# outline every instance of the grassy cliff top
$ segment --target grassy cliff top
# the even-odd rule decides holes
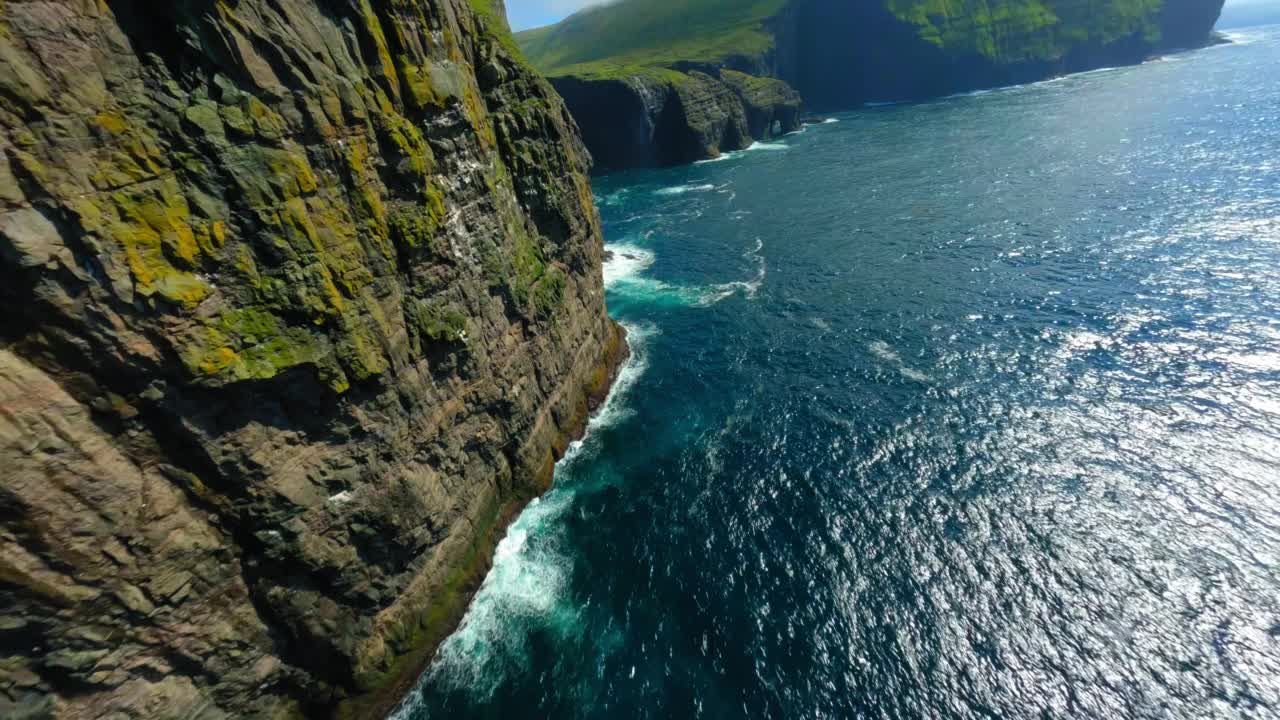
[[[764,20],[780,12],[788,0],[621,0],[613,3],[581,11],[557,24],[516,34],[516,39],[530,61],[546,75],[557,76],[612,77],[667,68],[677,62],[716,62],[732,56],[750,56],[762,54],[772,48],[773,38],[763,27]]]
[[[1073,46],[1084,43],[1106,44],[1136,33],[1153,43],[1158,37],[1158,16],[1166,0],[882,0],[886,9],[901,21],[914,26],[919,38],[953,54],[977,54],[995,61],[1011,61],[1057,58]]]
[[[574,14],[557,24],[516,34],[516,40],[534,66],[547,75],[593,78],[665,74],[679,62],[716,63],[735,56],[756,57],[772,49],[774,40],[766,21],[777,15],[791,0],[619,0]],[[1056,58],[1084,42],[1100,45],[1135,35],[1153,43],[1159,39],[1158,17],[1167,0],[829,0],[833,8],[852,2],[881,5],[886,19],[892,18],[912,28],[920,40],[956,56],[979,55],[997,63]]]

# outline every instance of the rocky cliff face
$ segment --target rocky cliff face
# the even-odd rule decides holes
[[[0,3],[0,240],[0,498],[0,718],[194,718],[374,716],[395,700],[460,616],[507,518],[550,482],[551,470],[624,351],[620,333],[604,312],[600,233],[576,128],[553,91],[517,58],[498,4],[477,0],[9,0]]]
[[[601,169],[676,164],[708,157],[795,126],[801,99],[811,108],[840,110],[871,101],[920,99],[980,88],[1019,83],[1096,67],[1140,62],[1152,54],[1206,43],[1224,0],[795,0],[753,4],[739,11],[740,16],[768,5],[770,14],[747,30],[714,0],[662,4],[622,0],[556,26],[519,35],[568,102]],[[723,27],[716,31],[709,17],[721,18]],[[737,119],[748,117],[745,134]]]
[[[846,3],[829,0],[794,0],[774,22],[777,29],[775,50],[776,74],[795,87],[813,108],[846,108],[870,101],[912,100],[983,88],[1034,81],[1048,77],[1100,67],[1138,63],[1155,53],[1205,45],[1224,0],[945,0],[880,0]]]
[[[751,76],[731,69],[707,68],[708,72],[697,70],[643,73],[617,78],[601,79],[567,76],[550,78],[553,85],[562,96],[583,129],[583,136],[599,171],[682,164],[716,156],[722,152],[743,149],[755,142],[800,128],[800,96],[779,80]]]

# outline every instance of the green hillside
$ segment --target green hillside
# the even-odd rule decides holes
[[[920,38],[952,53],[975,53],[991,59],[1009,61],[1057,57],[1074,45],[1086,42],[1106,44],[1136,32],[1144,33],[1150,43],[1159,40],[1156,19],[1166,0],[880,0],[888,11],[900,20],[915,26]]]
[[[879,100],[915,100],[980,88],[1016,84],[1098,67],[1139,63],[1157,52],[1206,44],[1224,0],[616,0],[572,15],[558,24],[517,34],[515,40],[531,63],[549,78],[575,118],[594,159],[605,170],[674,164],[712,157],[797,126],[803,109],[839,109]]]
[[[516,40],[532,63],[549,76],[609,77],[634,73],[642,69],[668,68],[678,62],[716,62],[732,56],[758,56],[772,48],[774,40],[765,23],[787,5],[789,0],[621,0],[577,13],[558,24],[516,34]],[[956,56],[977,55],[998,62],[1017,62],[1032,59],[1054,59],[1081,43],[1105,44],[1138,33],[1149,43],[1159,42],[1158,16],[1165,3],[1185,0],[837,0],[828,11],[834,18],[855,5],[883,7],[884,15],[914,28],[917,38]]]
[[[584,10],[555,25],[517,33],[516,39],[530,61],[547,75],[610,76],[632,72],[642,68],[663,68],[679,61],[715,62],[734,55],[759,55],[771,48],[773,40],[761,23],[786,6],[787,0],[623,0],[617,3]]]

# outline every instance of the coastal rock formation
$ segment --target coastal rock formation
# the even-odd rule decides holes
[[[1154,54],[1206,44],[1224,0],[943,0],[880,0],[844,3],[827,0],[795,0],[779,15],[772,58],[777,75],[795,87],[810,105],[819,108],[851,107],[870,101],[914,100],[983,88],[1022,83],[1095,68],[1140,63]]]
[[[851,108],[866,102],[921,99],[974,89],[1019,83],[1091,68],[1140,62],[1153,54],[1206,44],[1224,0],[764,0],[747,4],[724,0],[622,0],[575,14],[556,25],[520,33],[515,36],[536,66],[548,75],[578,121],[599,170],[681,163],[709,157],[795,128],[801,99],[813,109]],[[748,116],[747,138],[737,138],[734,118]],[[722,87],[731,88],[741,108],[727,107]],[[667,107],[694,107],[693,113],[670,112]],[[672,106],[670,98],[678,94],[687,101]]]
[[[583,79],[571,76],[549,78],[580,124],[597,170],[605,171],[628,168],[683,164],[748,147],[752,142],[799,129],[801,98],[783,82],[769,78],[758,78],[727,69],[710,69],[715,75],[696,70],[660,72],[647,71],[616,79]]]
[[[462,613],[507,519],[550,483],[553,465],[604,390],[626,346],[604,309],[600,228],[587,177],[589,159],[559,98],[519,57],[495,0],[8,0],[0,5],[0,292],[6,310],[0,329],[0,718],[197,718],[376,717],[397,700]]]

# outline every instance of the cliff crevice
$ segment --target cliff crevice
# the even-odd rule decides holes
[[[550,471],[624,354],[622,333],[605,315],[600,230],[587,176],[590,160],[557,94],[519,58],[499,5],[481,0],[183,0],[161,6],[129,0],[13,0],[0,6],[0,297],[11,310],[0,325],[0,498],[0,715],[7,717],[373,717],[395,702],[463,611],[507,519],[550,483]]]

